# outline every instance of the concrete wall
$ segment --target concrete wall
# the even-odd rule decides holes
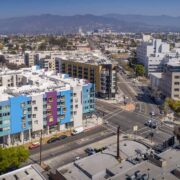
[[[32,132],[41,130],[42,128],[43,130],[43,95],[35,95],[37,96],[32,96],[32,102],[36,102],[34,103],[36,104],[32,103]],[[35,116],[35,117],[33,116],[34,114]]]

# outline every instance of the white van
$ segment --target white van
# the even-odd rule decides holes
[[[77,127],[79,128],[75,128],[72,132],[71,134],[74,135],[84,132],[84,128],[82,127]]]

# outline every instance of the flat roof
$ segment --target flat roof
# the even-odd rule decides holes
[[[45,178],[42,174],[43,170],[44,171],[39,165],[35,164],[31,165],[29,165],[27,166],[13,171],[0,176],[0,180],[18,180],[16,179],[23,180],[45,180]]]
[[[124,180],[128,177],[135,177],[135,172],[139,171],[139,173],[142,177],[143,175],[145,176],[150,178],[148,179],[154,179],[158,180],[162,179],[169,180],[177,180],[179,179],[168,171],[163,171],[163,169],[147,161],[145,161],[141,163],[134,166],[129,170],[123,173],[120,173],[110,179],[113,180]]]
[[[7,84],[2,84],[4,85],[0,87],[0,91],[2,95],[4,96],[0,97],[0,101],[7,100],[11,97],[15,96],[24,95],[31,96],[35,95],[42,94],[47,91],[58,91],[69,90],[72,88],[70,87],[84,86],[88,85],[90,82],[86,80],[83,79],[73,78],[65,74],[57,74],[53,71],[45,71],[44,69],[38,70],[34,70],[30,68],[26,68],[16,71],[8,71],[8,70],[1,72],[0,76],[4,77],[5,76],[14,76],[13,80],[13,82],[16,77],[17,73],[18,74],[18,78],[22,78],[24,83],[20,86],[7,87]]]

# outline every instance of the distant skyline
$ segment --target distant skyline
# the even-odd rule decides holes
[[[52,14],[61,15],[68,16],[66,15],[84,14],[88,14],[101,15],[110,13],[127,14],[153,15],[163,15],[176,16],[180,16],[180,0],[0,0],[0,18],[4,18],[24,16],[34,15],[47,14]]]

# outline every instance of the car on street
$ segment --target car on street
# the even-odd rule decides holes
[[[66,139],[68,136],[66,135],[61,135],[57,138],[60,140]]]
[[[153,111],[151,111],[150,114],[151,116],[155,116],[157,114]]]
[[[30,151],[32,149],[34,149],[40,147],[40,143],[39,142],[35,142],[33,143],[30,145],[29,146]]]
[[[60,139],[57,137],[53,137],[47,141],[48,144],[58,141]]]
[[[160,110],[160,115],[164,115],[165,114],[163,110]]]
[[[84,132],[84,128],[82,127],[77,127],[79,128],[75,128],[72,132],[71,134],[74,135],[80,134],[80,133]]]
[[[92,155],[96,153],[94,149],[90,147],[89,147],[85,149],[85,151],[88,155],[88,156]]]
[[[78,155],[76,158],[75,156],[75,161],[80,159],[80,157]]]
[[[157,122],[154,120],[149,120],[147,121],[146,121],[144,125],[154,129],[157,127]]]

